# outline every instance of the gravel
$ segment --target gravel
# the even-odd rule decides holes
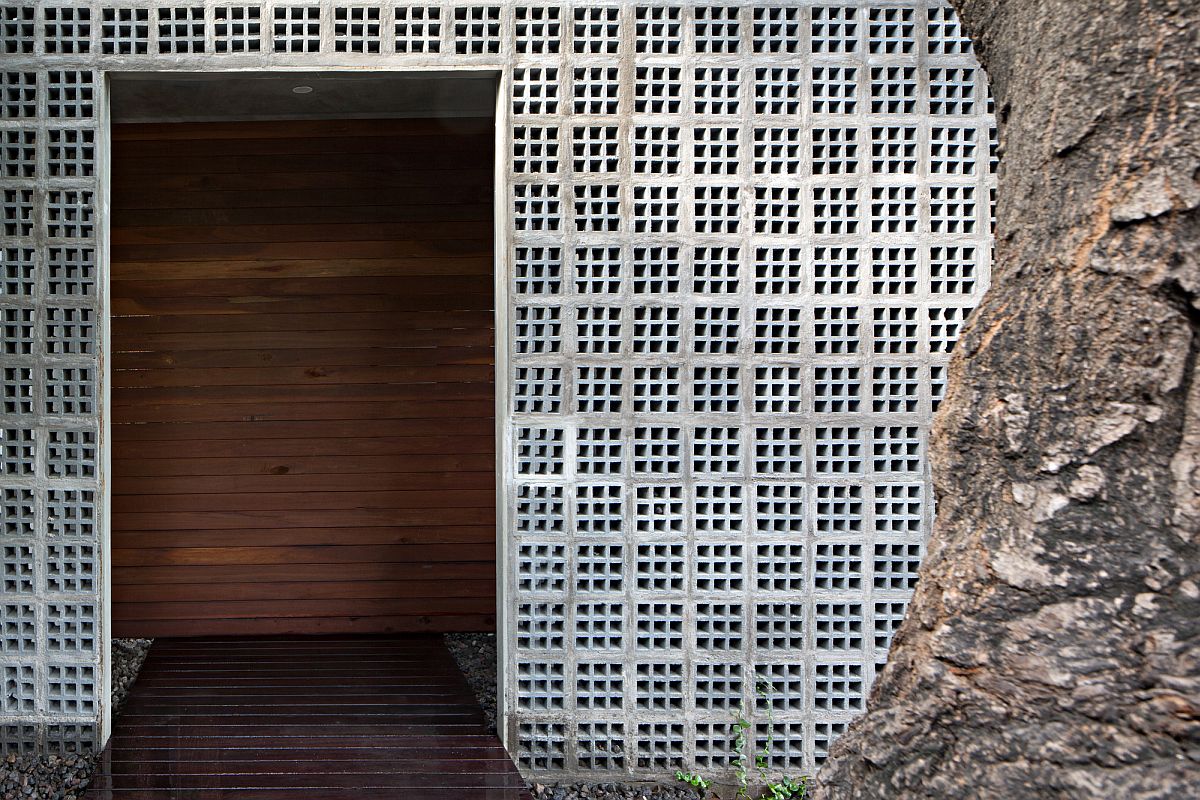
[[[531,788],[536,800],[700,800],[701,796],[694,790],[687,786],[655,785],[641,785],[610,783],[590,784],[579,783],[566,785],[561,784],[551,785],[534,784]]]
[[[496,663],[497,655],[495,635],[490,633],[452,633],[444,635],[447,646],[474,692],[484,712],[489,731],[496,733]],[[674,785],[669,784],[657,785],[613,783],[608,782],[593,784],[586,783],[545,785],[536,783],[530,786],[536,800],[699,800],[700,796],[695,790],[682,784]]]
[[[76,800],[82,796],[90,780],[96,761],[96,755],[65,754],[21,755],[10,753],[0,763],[0,799],[5,800]],[[118,714],[150,647],[151,639],[115,639],[112,644],[113,683],[112,698],[114,709]]]
[[[497,652],[495,634],[489,633],[446,633],[444,637],[445,643],[467,680],[483,710],[488,731],[496,734],[496,696]]]

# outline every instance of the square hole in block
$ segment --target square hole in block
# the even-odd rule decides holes
[[[679,368],[674,366],[639,366],[634,368],[633,403],[634,411],[640,413],[674,413],[680,409],[680,391]]]
[[[744,606],[740,603],[702,602],[695,605],[695,645],[698,650],[720,652],[741,650],[744,644]]]
[[[62,603],[55,602],[47,604],[46,611],[47,620],[46,636],[47,652],[72,655],[86,655],[94,653],[96,649],[96,630],[97,610],[95,605],[90,603]]]
[[[517,727],[517,752],[516,759],[519,766],[532,771],[559,771],[564,769],[566,764],[566,723],[554,722],[520,722]]]
[[[295,54],[319,52],[321,47],[321,8],[317,5],[283,5],[274,7],[271,34],[274,52]]]
[[[811,66],[810,86],[811,110],[812,114],[853,114],[857,112],[858,94],[858,68],[851,66],[831,66]],[[796,94],[798,103],[799,90],[797,86]],[[794,113],[794,110],[785,113]]]
[[[638,723],[636,746],[636,767],[645,770],[664,770],[669,771],[679,769],[683,764],[686,740],[683,724],[663,722]]]
[[[513,385],[513,412],[518,413],[559,413],[562,405],[562,370],[558,367],[516,367]]]
[[[572,187],[574,217],[577,232],[615,232],[621,229],[621,217],[620,200],[621,188],[619,184],[578,184]]]
[[[742,486],[731,484],[716,484],[702,483],[695,486],[694,515],[695,533],[703,535],[716,535],[740,533],[744,528],[745,510]]]
[[[566,582],[565,578],[567,565],[565,545],[553,543],[533,543],[523,542],[517,546],[517,588],[522,594],[531,593],[555,593],[560,594],[566,590]]]
[[[161,7],[157,9],[157,37],[160,54],[183,54],[202,53],[206,51],[205,32],[205,9],[201,4],[191,6],[181,6]]]
[[[535,55],[542,54],[549,55],[561,52],[562,34],[561,9],[557,7],[518,6],[515,10],[514,26],[516,49],[517,53]]]
[[[968,115],[976,113],[977,90],[976,85],[976,69],[966,67],[930,67],[929,72],[929,113],[933,115]]]
[[[381,8],[361,5],[343,6],[334,7],[334,45],[337,53],[376,54],[381,52],[382,33],[381,16]]]
[[[740,39],[741,33],[739,15],[740,9],[734,6],[697,6],[695,10],[694,27],[694,41],[697,54],[734,54],[740,52]]]
[[[35,519],[36,509],[36,497],[33,489],[21,487],[7,487],[0,490],[0,535],[6,538],[31,537],[36,535]]]
[[[559,87],[559,71],[557,67],[520,67],[514,68],[511,89],[512,105],[513,113],[517,115],[532,114],[544,114],[549,115],[558,113],[560,92]]]
[[[878,175],[908,175],[916,173],[917,157],[917,130],[916,126],[894,125],[872,126],[871,131],[871,161],[872,173]]]
[[[60,537],[67,539],[93,539],[95,535],[96,509],[93,490],[51,488],[46,491],[45,523],[47,536],[51,538]]]
[[[741,458],[740,429],[736,427],[712,426],[702,426],[695,429],[692,439],[692,450],[691,469],[694,474],[737,474],[741,472]]]
[[[636,647],[640,650],[679,650],[683,645],[683,605],[679,603],[658,601],[660,602],[638,602],[635,609],[636,635]]]
[[[755,530],[761,535],[798,535],[804,532],[804,521],[807,516],[805,509],[805,487],[801,484],[782,484],[758,483],[755,487]]]
[[[667,484],[636,485],[634,492],[635,504],[634,517],[635,529],[640,535],[669,533],[676,534],[680,533],[685,529],[684,491],[682,486]]]
[[[816,487],[816,531],[818,535],[857,535],[862,533],[864,516],[863,487],[857,484],[821,484]]]
[[[681,68],[676,66],[638,65],[635,71],[634,94],[634,111],[639,114],[676,114],[681,112],[683,89]],[[613,110],[604,113],[615,113],[616,104],[614,99],[612,106]]]
[[[744,547],[741,543],[698,542],[695,546],[695,556],[693,561],[694,579],[694,590],[699,593],[711,592],[720,593],[745,591],[745,558]]]
[[[616,661],[581,661],[576,666],[575,704],[579,709],[596,710],[621,709],[624,705],[624,685],[623,664]]]
[[[618,294],[621,290],[624,260],[619,246],[580,246],[575,248],[575,290],[581,294]],[[579,329],[581,343],[579,352],[617,352],[620,348],[620,309],[615,307],[584,307],[577,316],[581,326],[587,321],[588,327]],[[608,339],[606,332],[610,325],[616,326]],[[584,349],[591,348],[594,344],[603,348],[599,350]],[[608,351],[602,347],[615,346],[616,350]],[[607,341],[608,345],[602,345],[602,341]]]
[[[522,484],[517,487],[516,528],[517,533],[535,535],[565,533],[564,489],[561,485],[538,485]]]
[[[815,470],[817,475],[850,474],[861,474],[863,470],[863,446],[861,429],[856,426],[818,426],[815,430]]]
[[[684,672],[682,663],[659,663],[638,663],[636,667],[635,690],[636,706],[639,710],[682,713],[684,705]]]
[[[623,522],[623,491],[621,485],[611,484],[581,484],[576,487],[576,530],[578,534],[599,534],[618,535],[622,532]],[[622,444],[618,440],[617,447]]]
[[[865,690],[862,665],[855,663],[840,663],[818,662],[815,667],[813,697],[815,709],[819,712],[851,712],[860,711],[863,706],[863,695]]]
[[[524,475],[562,475],[564,470],[564,452],[565,434],[562,429],[548,428],[534,428],[522,427],[517,430],[517,473]]]
[[[820,55],[833,54],[848,54],[857,52],[859,48],[859,39],[862,31],[859,19],[859,9],[849,5],[819,5],[812,8],[810,33],[811,53]]]
[[[35,7],[31,5],[20,5],[10,4],[0,7],[0,53],[9,55],[33,54],[36,36]]]
[[[36,281],[36,251],[33,247],[14,245],[0,248],[0,298],[30,298],[33,294]]]
[[[92,192],[83,190],[52,190],[47,193],[46,212],[45,218],[47,235],[51,238],[89,238],[93,235],[95,221]]]
[[[441,52],[442,18],[442,8],[435,6],[396,6],[393,26],[395,53],[401,54],[410,53],[414,54],[437,53]]]
[[[680,262],[679,246],[634,246],[633,251],[633,289],[635,294],[671,294],[679,292]],[[638,187],[635,187],[635,199],[636,195]],[[676,212],[672,207],[671,214]]]
[[[803,21],[800,7],[791,7],[773,6],[769,7],[755,6],[753,10],[752,41],[754,54],[768,54],[799,53]]]
[[[620,602],[577,602],[575,606],[575,627],[574,646],[581,650],[595,650],[622,649],[624,640],[624,604]]]
[[[685,562],[684,545],[672,543],[651,543],[636,545],[636,589],[648,591],[680,591],[684,588]]]
[[[214,10],[214,43],[216,53],[256,53],[262,50],[262,29],[261,8],[256,6],[216,6]]]
[[[755,474],[803,475],[805,471],[804,450],[804,429],[797,427],[755,427],[754,432],[754,468]]]
[[[694,697],[697,710],[704,711],[729,712],[736,711],[741,706],[744,695],[744,673],[742,664],[736,663],[721,662],[719,663],[699,663],[695,665]]]
[[[518,174],[553,174],[559,171],[559,151],[558,128],[553,126],[515,125],[512,130],[513,146],[513,158],[512,163],[513,171]]]
[[[771,543],[756,545],[755,569],[756,573],[755,587],[760,592],[781,592],[802,593],[806,587],[805,574],[804,545],[795,543]]]
[[[561,351],[561,308],[557,306],[519,306],[515,308],[514,333],[514,349],[518,355],[527,355],[557,353]]]
[[[614,114],[618,113],[620,93],[619,68],[615,66],[579,66],[572,70],[572,107],[575,114]]]
[[[536,650],[562,650],[564,644],[565,616],[565,607],[562,603],[550,602],[522,602],[517,605],[516,641],[518,648]]]
[[[741,72],[737,67],[696,67],[693,72],[693,110],[697,115],[720,116],[736,115],[740,112]]]
[[[525,295],[558,294],[562,292],[562,252],[560,247],[542,246],[519,246],[514,249],[514,293]]]
[[[891,247],[877,246],[872,248],[872,271],[871,290],[874,295],[907,295],[915,293],[917,288],[917,261],[916,248],[911,246],[901,246]]]
[[[873,623],[874,645],[876,649],[885,650],[889,648],[896,632],[904,619],[907,609],[908,601],[878,601],[873,604]]]
[[[562,663],[534,662],[519,660],[517,664],[517,708],[529,711],[555,711],[563,709],[565,704],[565,690],[564,667]]]
[[[573,24],[572,31],[573,49],[576,54],[615,55],[619,53],[622,36],[621,23],[621,8],[616,6],[600,6],[598,7],[578,7],[573,9]]]
[[[622,407],[622,378],[623,368],[614,366],[581,366],[576,366],[575,394],[577,411],[584,413],[619,413]]]
[[[760,603],[755,606],[755,644],[761,650],[798,650],[804,647],[804,604],[800,603],[776,602],[778,603]]]
[[[814,186],[811,190],[812,213],[814,233],[818,235],[850,235],[858,232],[859,214],[858,188],[848,186]]]
[[[741,249],[737,247],[715,246],[697,246],[693,253],[693,292],[701,294],[732,294],[738,292],[740,284],[739,278],[741,255]]]
[[[626,740],[624,722],[581,722],[577,724],[576,747],[576,760],[579,768],[586,770],[607,771],[623,771],[626,765]]]
[[[676,306],[637,306],[634,310],[633,344],[635,354],[670,354],[680,352],[680,309]]]
[[[915,9],[911,7],[881,7],[877,6],[868,8],[868,40],[869,52],[874,55],[905,55],[914,53],[916,48],[915,29]]]
[[[634,232],[640,234],[673,234],[678,232],[680,224],[679,186],[669,186],[634,185],[633,190],[633,214]]]
[[[873,517],[876,534],[912,537],[920,536],[923,522],[923,488],[921,484],[903,483],[886,483],[875,485],[874,490]]]
[[[37,583],[37,566],[36,555],[32,544],[24,543],[6,543],[0,547],[0,579],[5,595],[33,594]]]
[[[683,40],[681,18],[681,6],[656,6],[640,5],[635,7],[635,49],[638,54],[673,55],[680,53]]]
[[[861,603],[817,603],[814,612],[814,646],[821,650],[861,650],[864,644],[863,629],[863,612]]]
[[[754,74],[754,110],[757,115],[772,115],[794,117],[800,113],[804,79],[801,67],[756,67]]]
[[[608,543],[584,543],[576,545],[574,566],[575,586],[576,593],[620,593],[624,588],[624,545]]]

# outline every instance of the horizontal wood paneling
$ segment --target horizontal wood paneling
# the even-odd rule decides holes
[[[344,798],[416,798],[427,800],[531,800],[523,781],[496,736],[487,732],[482,709],[439,637],[327,637],[231,639],[228,632],[214,639],[161,639],[155,642],[124,705],[85,799],[234,797],[244,800],[340,800]],[[148,630],[203,629],[210,621],[166,619],[145,622]],[[424,618],[435,624],[472,624],[472,614]],[[228,628],[251,627],[255,621],[236,618],[221,623]],[[286,628],[292,618],[281,615],[272,624]]]
[[[113,388],[113,622],[116,635],[175,636],[487,629],[494,624],[495,499],[491,133],[458,134],[430,120],[118,125],[113,134],[112,316]]]

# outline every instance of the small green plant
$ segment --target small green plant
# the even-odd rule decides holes
[[[749,798],[749,781],[747,760],[748,738],[746,732],[750,727],[750,723],[746,718],[745,707],[743,702],[739,707],[732,725],[735,734],[733,763],[738,784],[737,798]]]
[[[675,774],[676,779],[702,791],[707,791],[711,783],[697,773],[685,772],[681,770],[677,770]]]
[[[803,800],[807,793],[808,779],[802,776],[797,781],[785,776],[778,782],[765,782],[764,791],[760,796],[759,800]]]
[[[773,746],[774,722],[770,682],[763,680],[757,680],[755,686],[755,694],[765,707],[767,716],[766,737],[763,747],[755,753],[755,766],[760,782],[764,788],[757,800],[802,800],[807,793],[808,779],[802,776],[797,780],[784,776],[777,783],[769,779],[769,754]],[[737,759],[740,765],[738,774],[739,786],[738,798],[748,797],[747,784],[744,730],[749,727],[742,707],[737,722],[742,728],[735,746],[738,752]]]
[[[776,781],[769,780],[769,755],[773,745],[774,722],[770,683],[760,679],[755,686],[756,698],[761,699],[766,711],[766,738],[754,756],[754,768],[763,791],[753,798],[750,792],[749,732],[751,725],[744,702],[739,704],[730,727],[734,735],[732,764],[738,787],[734,797],[738,800],[804,800],[808,793],[809,780],[805,775],[795,779],[785,776]],[[698,774],[677,770],[675,774],[676,779],[704,792],[708,792],[711,783]]]

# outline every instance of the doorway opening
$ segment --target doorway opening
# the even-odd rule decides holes
[[[161,637],[487,631],[496,626],[496,488],[494,207],[496,72],[438,73],[285,73],[123,74],[111,80],[110,313],[112,627],[116,637]]]

